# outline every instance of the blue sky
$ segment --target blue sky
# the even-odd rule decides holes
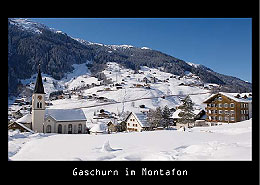
[[[93,42],[107,44],[126,44],[138,47],[148,47],[157,50],[186,61],[198,64],[202,64],[212,69],[217,72],[227,75],[234,76],[246,81],[252,82],[252,22],[251,18],[195,18],[108,18],[30,18],[30,19],[44,24],[50,27],[64,32],[73,37],[82,39]]]

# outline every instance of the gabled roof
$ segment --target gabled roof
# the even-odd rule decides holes
[[[252,97],[249,97],[249,94],[251,93],[232,93],[220,92],[216,94],[213,94],[207,98],[207,99],[202,102],[204,103],[208,103],[206,102],[212,99],[219,94],[220,94],[229,98],[237,102],[246,102],[244,103],[252,102]],[[241,98],[238,98],[234,97],[238,94],[239,94]],[[247,95],[248,98],[245,99],[244,97],[243,99],[244,95]]]
[[[145,114],[141,113],[134,113],[135,117],[139,120],[139,124],[140,123],[142,127],[149,127],[149,125],[147,121],[147,116]]]
[[[10,124],[9,123],[8,128],[15,124],[16,124],[29,132],[34,133],[36,133],[30,129],[22,124],[18,122],[14,122]]]
[[[171,118],[176,119],[181,118],[179,115],[180,112],[181,114],[182,110],[181,109],[177,109],[172,115]],[[202,109],[195,109],[192,111],[195,115],[195,117],[204,110]]]
[[[84,113],[81,109],[46,109],[45,112],[45,117],[46,119],[49,115],[50,116],[57,121],[85,121],[87,120]]]
[[[18,123],[23,123],[21,124],[27,123],[31,123],[32,121],[32,114],[27,114],[17,120],[15,121]]]
[[[34,90],[33,92],[36,93],[46,94],[44,92],[44,87],[43,86],[41,74],[40,70],[40,66],[39,64],[38,74]]]
[[[125,120],[126,120],[131,116],[129,115],[134,115],[132,116],[136,117],[137,121],[140,123],[141,127],[149,127],[149,123],[147,121],[147,116],[145,114],[141,113],[137,113],[131,112],[127,117]]]
[[[101,132],[101,133],[105,132],[107,128],[106,124],[102,123],[97,123],[99,124],[95,124],[90,130],[92,132]]]

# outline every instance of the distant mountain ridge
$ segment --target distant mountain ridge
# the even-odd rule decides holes
[[[127,68],[135,70],[139,70],[141,65],[153,68],[159,68],[166,72],[181,76],[185,76],[187,71],[199,76],[200,80],[205,83],[215,83],[221,85],[218,90],[228,92],[252,92],[252,84],[235,77],[224,75],[216,72],[202,65],[196,65],[155,50],[145,47],[140,48],[129,45],[109,45],[94,43],[77,38],[73,38],[62,32],[48,27],[42,24],[31,21],[27,19],[8,19],[8,95],[14,95],[18,93],[21,79],[29,78],[36,73],[38,64],[41,64],[41,71],[49,75],[58,80],[64,77],[65,74],[73,70],[73,64],[82,64],[89,60],[88,67],[93,74],[99,72],[104,69],[107,62],[115,62],[120,64]]]

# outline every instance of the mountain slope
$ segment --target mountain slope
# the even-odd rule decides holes
[[[58,80],[64,77],[66,73],[73,71],[73,64],[80,64],[92,61],[88,65],[90,71],[94,74],[103,70],[107,62],[115,62],[120,64],[127,68],[137,71],[142,66],[147,66],[153,68],[159,68],[166,72],[181,76],[185,76],[186,72],[191,72],[199,77],[205,83],[215,83],[221,85],[219,90],[230,92],[252,92],[252,84],[243,81],[237,78],[224,75],[217,73],[202,65],[192,65],[182,60],[155,50],[150,49],[145,47],[139,48],[127,45],[108,45],[93,43],[79,39],[72,38],[65,33],[47,27],[47,26],[24,19],[8,19],[8,94],[11,95],[19,94],[20,80],[29,78],[36,73],[37,65],[41,63],[41,68],[42,72],[49,75]]]

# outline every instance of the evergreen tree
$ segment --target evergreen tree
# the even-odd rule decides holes
[[[155,117],[155,111],[152,109],[151,108],[147,114],[147,122],[148,122],[150,126],[150,130],[151,129],[155,127],[154,123]]]
[[[150,109],[147,115],[147,120],[150,125],[150,129],[153,128],[157,127],[162,126],[163,120],[162,114],[162,110],[161,107],[157,107],[156,110]]]
[[[179,113],[179,117],[181,117],[178,121],[179,123],[184,124],[188,124],[192,122],[195,116],[195,114],[193,112],[193,106],[194,104],[191,99],[189,95],[187,96],[186,96],[184,100],[182,100],[183,103],[180,107],[179,105],[179,109],[181,109],[181,112]]]
[[[163,126],[162,124],[163,122],[162,111],[161,107],[157,107],[155,111],[155,125],[156,127]]]
[[[168,128],[168,127],[170,123],[170,118],[172,114],[170,110],[167,105],[166,105],[163,110],[162,113],[163,122],[163,126]]]

